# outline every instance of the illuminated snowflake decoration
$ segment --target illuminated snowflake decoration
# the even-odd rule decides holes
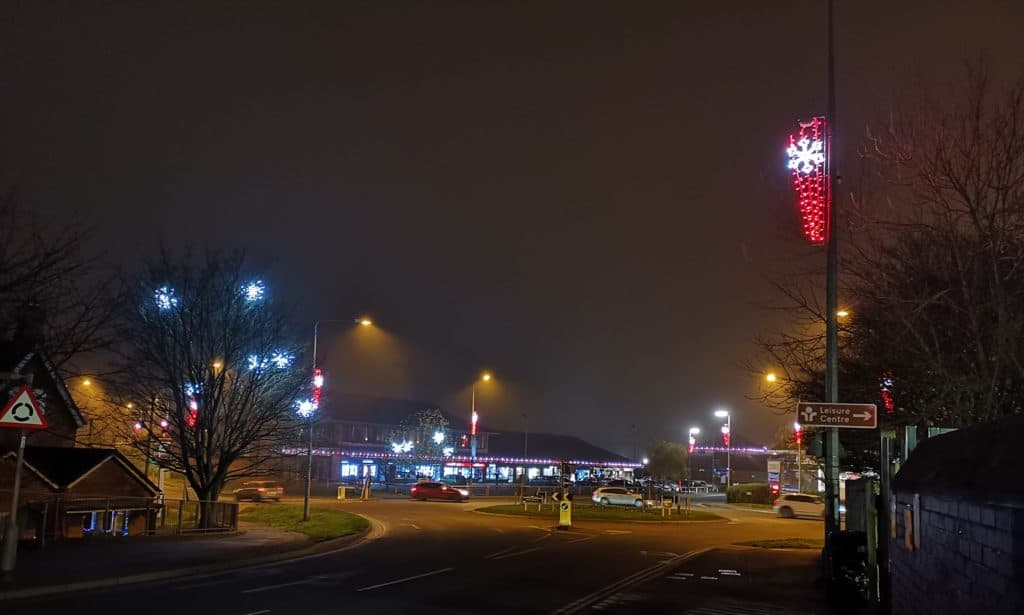
[[[184,391],[186,396],[191,397],[196,396],[200,394],[202,390],[202,386],[199,384],[189,383],[184,384]]]
[[[393,442],[391,445],[392,450],[395,454],[404,453],[408,453],[412,451],[413,447],[413,443],[407,440],[402,442]]]
[[[298,415],[303,418],[309,418],[317,410],[317,405],[312,401],[308,399],[295,401],[296,410]]]
[[[433,440],[435,444],[440,444],[444,442],[445,436],[443,432],[439,430],[434,432],[433,436]]]
[[[278,351],[272,354],[270,358],[270,363],[275,367],[279,369],[285,369],[291,366],[291,365],[294,360],[294,356],[286,352]]]
[[[454,452],[454,447],[448,446],[450,447],[447,447],[443,448],[442,452],[445,457],[449,457],[453,456]]]
[[[262,280],[255,280],[242,286],[242,293],[246,301],[251,302],[257,302],[263,299],[265,294],[265,285]]]
[[[247,365],[250,370],[256,370],[265,368],[267,365],[266,361],[262,360],[257,354],[252,354],[247,357]]]
[[[825,161],[824,144],[822,140],[812,140],[804,136],[794,144],[790,145],[786,150],[789,157],[788,168],[803,174],[808,174],[812,172]]]
[[[170,310],[178,305],[178,298],[174,296],[174,290],[167,286],[163,286],[154,291],[154,300],[158,309],[162,311]]]

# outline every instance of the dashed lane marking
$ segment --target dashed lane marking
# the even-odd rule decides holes
[[[272,611],[269,609],[262,609],[264,610],[255,611],[245,614],[248,615],[263,615],[267,613],[270,613]]]
[[[240,591],[240,593],[245,594],[257,593],[292,586],[306,584],[321,580],[320,577],[310,577],[310,578],[289,582],[252,588]]]
[[[535,547],[533,548],[527,549],[520,551],[497,556],[490,559],[498,560],[516,557],[541,550],[541,547]]]
[[[456,569],[452,567],[448,567],[421,574],[385,582],[364,587],[356,590],[358,592],[368,591],[401,583],[436,575],[454,571]]]

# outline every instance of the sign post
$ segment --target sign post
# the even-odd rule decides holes
[[[29,386],[22,386],[0,412],[0,428],[12,428],[20,430],[20,435],[11,497],[10,512],[4,538],[2,557],[0,561],[0,571],[5,581],[9,580],[15,566],[18,540],[20,536],[17,515],[22,468],[24,460],[24,450],[26,445],[27,429],[46,429],[48,424],[38,402]]]
[[[875,429],[877,425],[877,406],[873,404],[835,403],[821,403],[803,402],[798,404],[798,421],[802,427],[818,427],[860,429]]]

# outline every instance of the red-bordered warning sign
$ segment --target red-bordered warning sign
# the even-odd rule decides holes
[[[47,429],[48,425],[45,415],[38,401],[29,386],[22,386],[8,402],[0,413],[0,428],[41,429]]]

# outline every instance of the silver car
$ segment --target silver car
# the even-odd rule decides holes
[[[634,506],[638,508],[643,508],[644,504],[643,497],[640,493],[635,492],[623,487],[601,487],[594,491],[592,497],[592,501],[602,506],[613,505],[617,505]]]

